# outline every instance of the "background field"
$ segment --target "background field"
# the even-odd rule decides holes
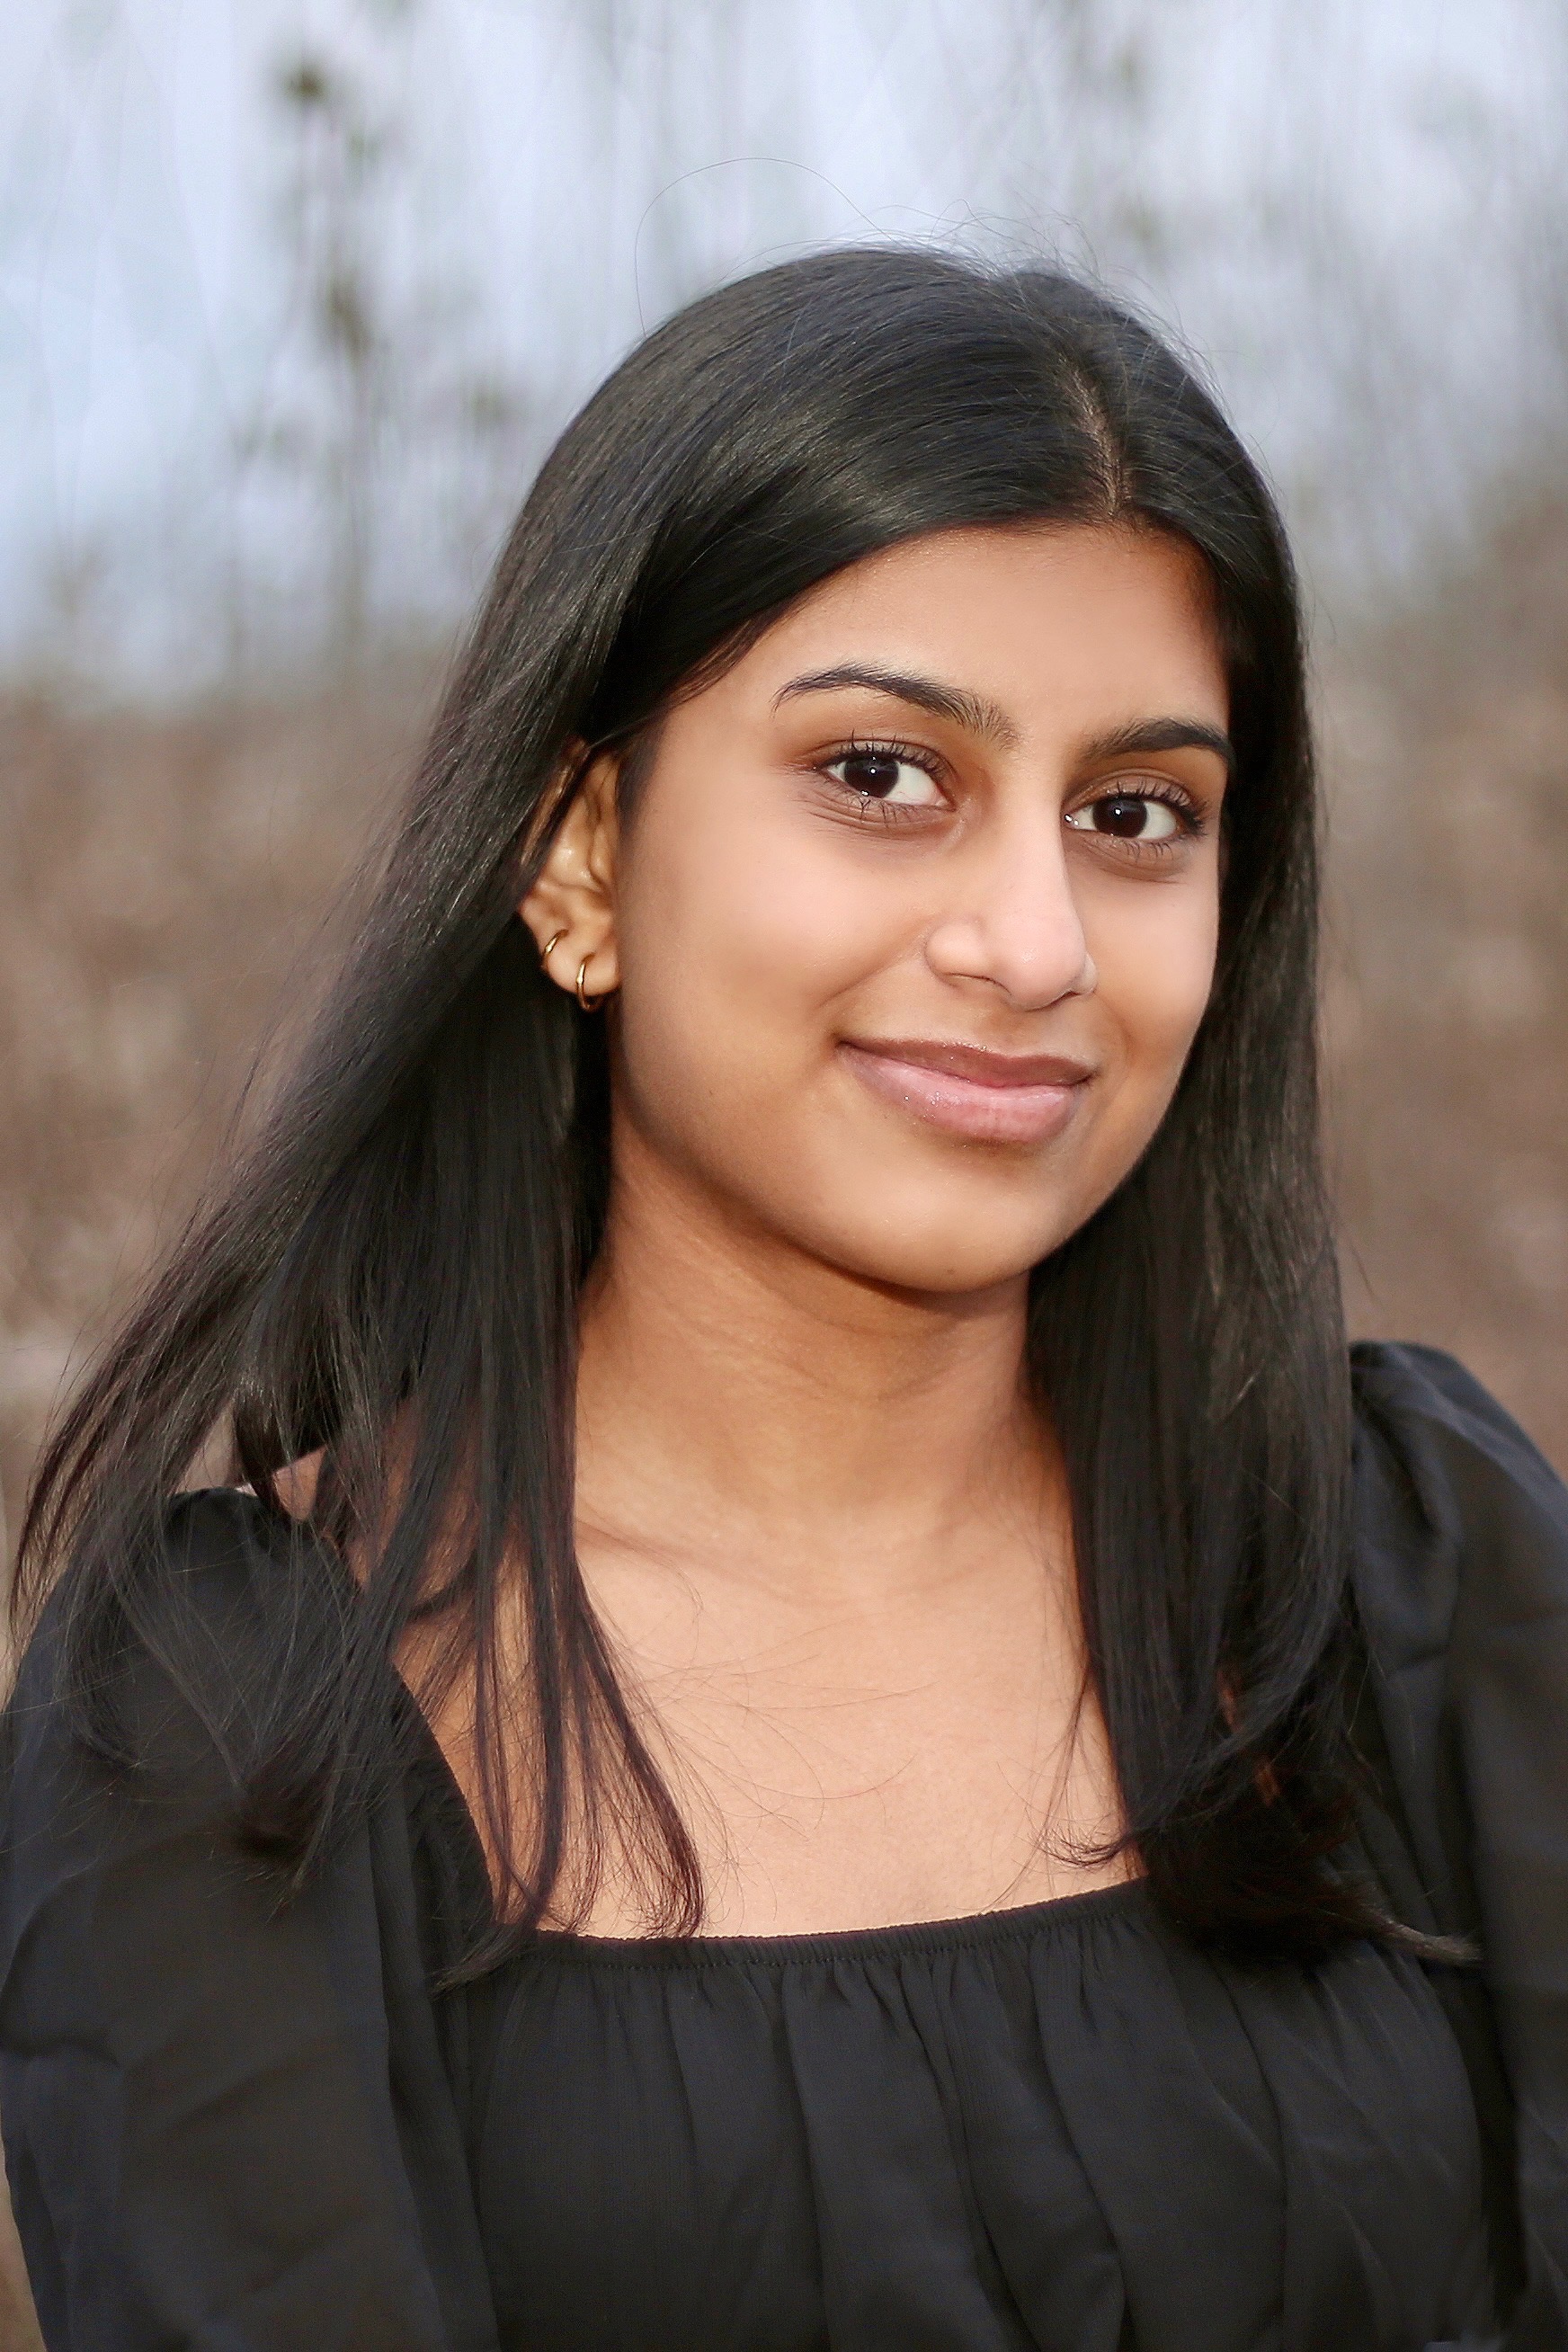
[[[542,449],[619,352],[676,304],[736,270],[845,238],[912,237],[995,257],[1057,255],[1137,304],[1195,352],[1278,486],[1308,577],[1328,803],[1331,883],[1324,1025],[1347,1292],[1354,1328],[1455,1349],[1568,1469],[1568,19],[1549,0],[0,0],[0,1513],[13,1530],[47,1417],[194,1200],[268,1030],[296,1019],[330,953],[334,895],[397,801],[459,623]],[[0,2200],[0,2352],[37,2346]]]
[[[1544,503],[1498,528],[1477,553],[1396,617],[1325,649],[1319,665],[1331,874],[1326,1017],[1334,1152],[1352,1316],[1361,1331],[1432,1339],[1462,1354],[1563,1464],[1568,1465],[1568,512]],[[402,786],[438,673],[433,658],[279,699],[219,698],[179,715],[112,708],[89,714],[42,691],[14,692],[0,707],[6,856],[0,880],[0,1064],[7,1100],[0,1126],[0,1326],[10,1338],[0,1377],[0,1480],[14,1508],[44,1419],[72,1363],[178,1221],[221,1137],[262,1032],[329,952],[331,899]]]
[[[672,304],[733,270],[843,237],[913,236],[998,257],[1052,253],[1096,274],[1194,347],[1278,482],[1306,568],[1314,626],[1332,881],[1325,1024],[1348,1293],[1355,1327],[1454,1347],[1568,1464],[1568,18],[1548,0],[1460,11],[1405,0],[847,0],[832,9],[715,0],[223,0],[195,13],[155,0],[38,0],[10,21],[14,70],[0,89],[0,1494],[12,1527],[47,1415],[194,1198],[268,1024],[304,1000],[336,889],[396,800],[459,621],[542,447],[616,353]]]

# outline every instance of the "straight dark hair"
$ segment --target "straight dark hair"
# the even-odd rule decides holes
[[[121,1670],[149,1654],[174,1679],[231,1761],[238,1833],[293,1881],[406,1762],[410,1710],[390,1704],[389,1654],[416,1615],[429,1627],[427,1704],[471,1676],[481,1822],[502,1882],[487,1958],[549,1917],[581,1917],[609,1853],[635,1874],[650,1929],[691,1933],[703,1916],[696,1853],[584,1592],[573,1543],[575,1301],[603,1228],[608,1154],[605,1034],[546,978],[515,908],[591,756],[643,745],[664,708],[719,671],[805,590],[881,548],[957,525],[1109,525],[1173,536],[1202,557],[1227,669],[1238,772],[1226,808],[1220,955],[1212,998],[1173,1105],[1142,1164],[1033,1278],[1030,1365],[1068,1461],[1087,1644],[1137,1855],[1167,1916],[1200,1940],[1309,1956],[1377,1922],[1334,1858],[1350,1821],[1342,1666],[1351,1414],[1336,1266],[1320,1171],[1315,1039],[1316,820],[1297,593],[1279,520],[1258,470],[1195,376],[1151,331],[1096,290],[1048,269],[993,270],[923,250],[849,249],[772,268],[695,302],[637,347],[566,430],[525,502],[449,690],[367,918],[303,1055],[246,1150],[76,1399],[45,1455],[26,1522],[14,1607],[25,1632],[58,1577],[66,1700],[80,1735],[118,1769],[143,1762]],[[166,1528],[170,1498],[220,1426],[268,1517],[262,1635],[216,1691]],[[324,1448],[313,1507],[297,1525],[276,1482],[287,1464]],[[502,1616],[521,1601],[519,1679],[503,1663]]]

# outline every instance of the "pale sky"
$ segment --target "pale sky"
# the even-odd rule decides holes
[[[1279,485],[1314,572],[1331,600],[1414,560],[1563,413],[1565,14],[1552,0],[0,0],[7,66],[0,89],[0,666],[31,658],[68,607],[104,677],[174,682],[208,674],[224,657],[218,611],[239,580],[259,622],[310,613],[323,563],[322,437],[332,429],[331,384],[312,355],[285,226],[292,135],[273,92],[279,69],[308,51],[352,83],[364,121],[387,133],[365,252],[392,354],[385,462],[375,480],[377,604],[387,613],[450,620],[550,435],[645,324],[713,277],[827,239],[956,236],[987,251],[1052,248],[1091,262],[1195,347]],[[498,412],[482,447],[461,421],[478,389]]]

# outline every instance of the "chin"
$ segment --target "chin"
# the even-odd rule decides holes
[[[847,1229],[833,1239],[818,1236],[818,1252],[826,1260],[867,1281],[908,1293],[955,1298],[991,1292],[1019,1281],[1067,1238],[1071,1226],[1009,1235],[978,1209],[963,1219],[948,1214],[928,1226],[913,1222],[893,1234],[883,1229],[872,1234]]]

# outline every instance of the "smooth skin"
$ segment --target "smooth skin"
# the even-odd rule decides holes
[[[668,711],[629,817],[618,820],[616,763],[595,765],[521,909],[558,984],[604,995],[613,1062],[613,1183],[605,1247],[584,1300],[579,1397],[578,1543],[584,1575],[689,1819],[708,1874],[711,1933],[777,1936],[962,1916],[1114,1882],[1137,1864],[1091,1855],[1122,1822],[1104,1733],[1085,1678],[1060,1461],[1021,1377],[1028,1271],[1091,1216],[1139,1160],[1170,1101],[1213,985],[1228,756],[1226,682],[1200,563],[1184,546],[1149,532],[1077,526],[955,530],[883,551],[807,593],[721,678]],[[585,1923],[592,1933],[636,1935],[643,1925],[631,1882],[611,1869]]]

